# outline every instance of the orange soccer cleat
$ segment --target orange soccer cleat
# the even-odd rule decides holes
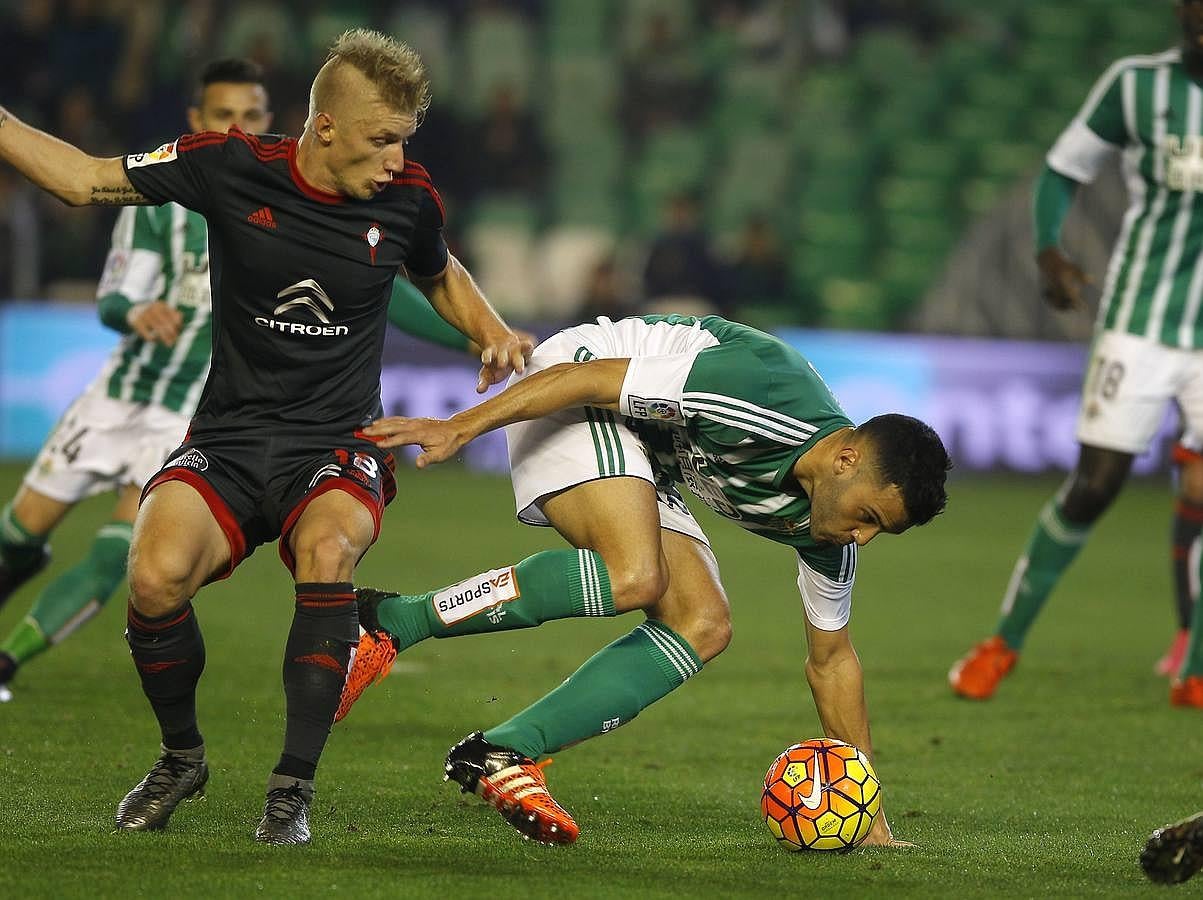
[[[1010,648],[1000,636],[996,635],[979,643],[967,654],[955,663],[947,675],[953,691],[963,697],[980,700],[989,699],[995,692],[1002,679],[1012,670],[1018,659],[1018,652]]]
[[[1203,708],[1203,676],[1189,675],[1182,678],[1175,679],[1171,684],[1170,693],[1171,706]]]
[[[1174,638],[1164,654],[1157,662],[1155,666],[1155,672],[1159,675],[1175,679],[1186,655],[1190,634],[1190,629],[1180,629],[1176,633]]]
[[[361,636],[354,660],[346,679],[334,719],[336,723],[342,720],[348,713],[350,709],[368,687],[388,674],[397,655],[396,649],[391,638],[383,631],[373,633],[365,631]]]
[[[339,722],[347,715],[350,709],[368,687],[388,674],[397,655],[397,646],[393,638],[380,626],[377,614],[377,608],[382,600],[400,596],[396,593],[369,588],[355,588],[358,615],[362,634],[346,679],[334,721]]]
[[[464,793],[475,793],[499,811],[502,817],[526,838],[549,844],[571,844],[579,837],[579,827],[570,814],[559,805],[548,791],[543,770],[552,760],[547,759],[537,763],[517,751],[488,743],[481,732],[473,732],[450,749],[445,763],[445,780],[456,780]]]

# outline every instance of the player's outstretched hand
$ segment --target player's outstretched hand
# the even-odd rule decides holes
[[[1092,279],[1055,246],[1045,247],[1039,254],[1037,260],[1040,276],[1042,296],[1051,307],[1058,310],[1085,309],[1086,305],[1082,292],[1085,285],[1092,283]]]
[[[136,334],[145,340],[162,344],[169,347],[174,345],[179,336],[182,323],[182,313],[161,300],[133,305],[127,315],[127,321]]]
[[[897,839],[892,834],[891,830],[883,812],[877,816],[869,833],[860,846],[865,847],[884,847],[905,848],[917,846],[914,843]]]
[[[409,445],[419,445],[422,451],[415,460],[418,469],[452,458],[471,438],[452,420],[425,418],[387,417],[375,421],[362,431],[379,446],[386,448]]]
[[[523,372],[534,346],[533,336],[525,332],[507,331],[496,339],[482,347],[480,356],[482,364],[477,386],[477,393],[484,393],[489,387],[506,379],[510,374]]]

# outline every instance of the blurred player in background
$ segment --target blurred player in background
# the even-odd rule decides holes
[[[1177,623],[1178,627],[1170,645],[1155,667],[1157,674],[1176,679],[1186,656],[1189,643],[1193,607],[1200,592],[1199,571],[1201,565],[1199,537],[1203,531],[1203,456],[1198,438],[1190,434],[1182,434],[1172,449],[1172,461],[1176,468],[1177,493],[1171,527],[1171,567]]]
[[[1032,623],[1099,518],[1121,491],[1135,456],[1147,448],[1171,401],[1177,400],[1187,431],[1203,434],[1203,211],[1194,207],[1203,185],[1200,142],[1203,123],[1203,0],[1180,0],[1174,5],[1184,34],[1181,47],[1156,55],[1124,58],[1113,64],[1095,85],[1080,112],[1052,147],[1034,193],[1038,262],[1045,299],[1057,309],[1081,307],[1085,275],[1058,247],[1062,222],[1079,185],[1092,182],[1108,159],[1121,152],[1131,200],[1106,277],[1078,421],[1079,461],[1058,493],[1045,505],[1012,574],[995,634],[975,647],[952,667],[948,679],[957,695],[987,700],[1014,666]],[[1174,705],[1203,707],[1203,617],[1197,616],[1169,697]]]
[[[162,206],[123,209],[118,217],[106,266],[98,287],[98,310],[103,323],[126,336],[114,350],[103,370],[64,414],[33,463],[15,497],[0,513],[0,604],[48,563],[48,536],[81,499],[111,489],[119,495],[109,522],[99,530],[85,558],[43,588],[25,619],[0,644],[0,702],[13,698],[8,685],[19,667],[67,636],[98,613],[125,575],[132,530],[142,489],[183,438],[209,369],[212,321],[205,219],[173,202]],[[192,132],[227,131],[232,125],[256,134],[270,129],[272,116],[261,70],[249,60],[227,59],[211,62],[201,73],[193,105],[186,112]]]
[[[938,436],[920,421],[901,415],[880,416],[854,428],[817,372],[797,351],[772,336],[717,317],[648,316],[587,324],[564,330],[537,347],[526,376],[515,376],[502,394],[447,420],[387,418],[366,429],[386,446],[421,444],[418,466],[446,460],[478,435],[505,425],[519,520],[554,527],[575,550],[551,550],[432,593],[407,597],[360,589],[360,616],[365,631],[339,711],[344,715],[361,691],[387,670],[396,651],[425,639],[537,626],[548,620],[643,610],[647,621],[594,656],[557,688],[505,723],[463,739],[447,757],[446,775],[495,806],[517,830],[540,841],[570,843],[579,827],[550,795],[537,759],[618,727],[698,673],[731,640],[730,608],[708,540],[675,486],[684,483],[698,499],[751,532],[793,548],[809,653],[804,667],[825,733],[872,753],[862,671],[848,631],[857,550],[880,533],[898,533],[931,520],[944,506],[948,457]],[[883,813],[875,821],[867,842],[878,845],[896,843]]]
[[[161,753],[148,774],[118,805],[115,824],[126,831],[164,828],[179,802],[202,793],[210,775],[194,702],[204,663],[204,643],[191,599],[202,585],[230,574],[258,545],[279,539],[279,554],[295,579],[293,623],[284,650],[285,733],[282,752],[268,779],[266,802],[254,839],[271,844],[307,843],[316,772],[359,634],[352,580],[357,563],[377,538],[383,509],[393,498],[392,458],[360,430],[379,415],[381,354],[394,275],[404,265],[443,318],[481,346],[480,390],[523,368],[529,345],[502,322],[444,243],[442,203],[424,168],[405,159],[403,144],[416,130],[430,99],[423,63],[413,50],[379,33],[358,29],[340,36],[311,86],[309,118],[300,139],[230,133],[186,135],[149,153],[102,160],[30,127],[0,107],[0,156],[41,187],[70,204],[138,205],[176,202],[206,217],[213,291],[213,360],[185,441],[146,486],[131,541],[127,638],[143,689],[161,728]]]

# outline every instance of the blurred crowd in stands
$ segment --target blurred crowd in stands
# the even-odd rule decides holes
[[[407,152],[429,169],[449,208],[448,241],[478,274],[495,303],[517,318],[563,319],[646,310],[716,311],[738,316],[743,301],[780,306],[784,321],[812,322],[811,299],[789,271],[787,213],[737,201],[716,212],[710,180],[674,181],[671,154],[666,177],[632,199],[624,184],[643,148],[664,134],[712,121],[725,96],[735,123],[747,101],[727,96],[738,66],[797,75],[816,62],[839,60],[860,33],[883,27],[908,29],[920,44],[935,39],[948,24],[944,3],[886,0],[435,0],[426,3],[280,0],[0,0],[0,101],[23,118],[99,156],[149,149],[183,132],[193,76],[212,57],[238,55],[255,59],[268,71],[277,132],[298,135],[305,121],[310,80],[331,40],[346,27],[369,26],[389,32],[421,50],[430,68],[435,103]],[[10,170],[0,165],[0,298],[90,297],[105,256],[115,211],[108,209],[69,209],[27,185]],[[556,98],[557,78],[592,73],[613,84],[594,85],[603,122],[594,135],[585,95]]]

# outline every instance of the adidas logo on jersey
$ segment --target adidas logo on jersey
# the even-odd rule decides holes
[[[265,206],[248,215],[247,221],[253,224],[272,230],[277,230],[277,225],[270,207]]]

